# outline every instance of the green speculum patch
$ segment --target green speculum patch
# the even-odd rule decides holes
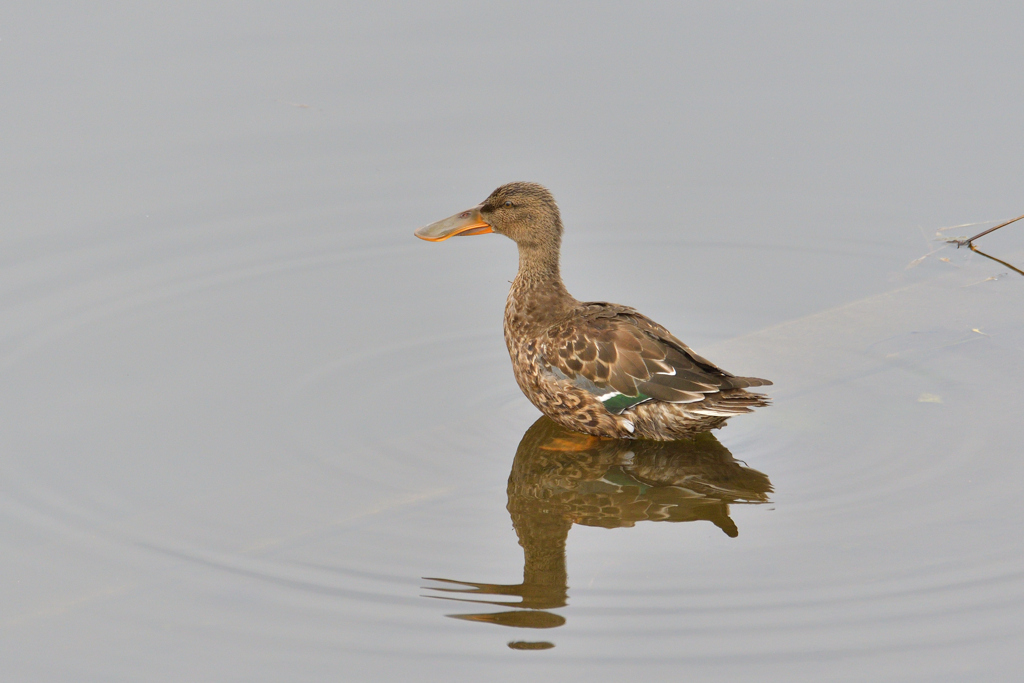
[[[608,411],[616,414],[620,414],[624,411],[651,398],[641,392],[635,396],[630,396],[623,394],[617,394],[603,401],[602,402]]]

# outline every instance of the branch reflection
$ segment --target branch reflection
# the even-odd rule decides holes
[[[565,554],[567,535],[573,524],[608,528],[631,527],[638,521],[710,522],[732,538],[739,532],[729,513],[729,504],[767,502],[772,489],[768,476],[737,462],[709,431],[688,440],[668,442],[605,439],[567,431],[544,416],[531,426],[519,444],[508,483],[508,510],[525,555],[523,582],[514,585],[427,578],[447,586],[430,588],[439,599],[515,608],[496,612],[449,614],[453,618],[521,628],[545,629],[564,625],[566,618],[551,611],[568,604],[568,579]],[[516,649],[545,649],[554,646],[547,642],[512,641],[509,646]],[[508,599],[482,599],[485,595]]]

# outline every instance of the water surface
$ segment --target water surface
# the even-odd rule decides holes
[[[1020,214],[1019,44],[1010,35],[1020,16],[977,6],[820,8],[782,4],[508,7],[386,5],[377,9],[310,3],[298,8],[240,5],[12,10],[0,29],[0,79],[13,104],[3,108],[3,212],[0,242],[0,654],[7,674],[23,680],[620,680],[626,677],[785,680],[1013,680],[1024,618],[1020,388],[1024,375],[1024,277],[967,250],[937,249],[936,229]],[[583,441],[541,420],[513,383],[499,321],[516,262],[513,244],[495,235],[431,245],[413,239],[412,229],[479,202],[499,182],[535,179],[552,187],[566,218],[564,277],[576,297],[633,304],[731,372],[771,378],[774,404],[690,444],[630,444]],[[1019,267],[1024,261],[1019,226],[985,237],[982,248]]]

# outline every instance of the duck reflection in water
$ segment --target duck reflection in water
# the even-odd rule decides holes
[[[595,437],[566,430],[544,416],[531,426],[519,444],[508,483],[508,510],[525,556],[523,583],[509,585],[427,578],[457,587],[435,587],[428,590],[466,595],[430,595],[437,598],[515,608],[509,611],[447,615],[454,618],[522,628],[552,628],[565,624],[565,617],[549,611],[567,605],[568,587],[565,548],[568,533],[573,524],[608,528],[629,527],[643,520],[676,522],[709,521],[732,538],[739,532],[728,511],[731,503],[765,503],[773,489],[767,475],[738,463],[710,432],[698,433],[690,439],[676,441],[622,440]],[[546,649],[554,646],[548,642],[513,641],[508,645],[515,649]],[[517,600],[484,600],[469,596],[506,596]]]

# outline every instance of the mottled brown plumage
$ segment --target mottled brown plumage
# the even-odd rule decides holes
[[[721,425],[730,417],[767,404],[766,396],[747,392],[747,388],[772,384],[767,380],[734,376],[698,355],[660,325],[631,308],[606,302],[581,302],[570,296],[561,279],[559,265],[562,225],[558,208],[550,192],[539,184],[519,182],[500,186],[481,205],[416,231],[421,238],[438,242],[451,236],[497,232],[515,240],[519,249],[519,269],[508,296],[504,321],[505,337],[518,385],[539,410],[565,427],[597,436],[665,440],[681,439]]]

